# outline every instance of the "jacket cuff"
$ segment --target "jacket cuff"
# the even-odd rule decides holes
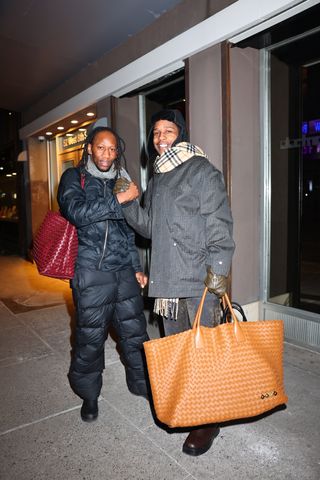
[[[132,205],[133,203],[134,205],[135,200],[131,200],[131,201],[125,203],[119,204],[121,207],[122,208],[127,208],[127,207]]]
[[[226,277],[228,277],[230,269],[230,263],[222,260],[213,260],[212,262],[208,263],[206,263],[206,267],[210,267],[213,273],[217,275],[222,275]]]

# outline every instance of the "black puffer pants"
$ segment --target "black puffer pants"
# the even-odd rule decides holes
[[[102,373],[105,366],[104,359],[104,345],[108,335],[108,330],[111,324],[117,333],[122,361],[125,367],[128,388],[133,394],[142,395],[147,395],[143,357],[143,342],[148,340],[145,317],[143,311],[143,302],[140,292],[140,288],[132,268],[114,272],[91,271],[81,268],[76,271],[72,283],[73,295],[77,313],[77,320],[75,342],[69,374],[69,380],[72,388],[82,399],[94,399],[99,396],[102,385]]]

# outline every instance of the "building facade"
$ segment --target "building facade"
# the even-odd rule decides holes
[[[232,266],[232,297],[243,304],[249,319],[284,318],[286,339],[320,350],[320,247],[317,232],[319,221],[320,170],[318,166],[320,155],[320,108],[316,99],[316,87],[320,69],[319,27],[315,24],[320,12],[318,1],[268,1],[242,0],[198,1],[186,0],[147,28],[88,67],[23,114],[23,126],[19,132],[28,153],[32,217],[31,230],[35,233],[48,208],[57,208],[55,197],[59,179],[64,169],[78,162],[88,125],[97,118],[103,117],[126,141],[127,168],[133,179],[145,188],[149,173],[143,153],[151,112],[162,107],[177,107],[185,113],[192,142],[200,145],[208,154],[210,159],[224,174],[233,214],[236,249]]]

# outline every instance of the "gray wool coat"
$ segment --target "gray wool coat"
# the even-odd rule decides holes
[[[203,292],[206,269],[208,264],[216,274],[228,276],[235,244],[232,238],[233,222],[222,174],[204,157],[195,156],[168,173],[155,174],[148,184],[144,199],[143,209],[137,201],[122,205],[124,215],[128,223],[141,235],[152,240],[149,286],[149,297],[171,298],[199,297]]]

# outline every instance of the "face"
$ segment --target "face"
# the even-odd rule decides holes
[[[165,120],[160,120],[155,123],[153,130],[153,141],[154,147],[158,153],[160,155],[170,148],[175,141],[178,137],[179,133],[179,127],[175,123]]]
[[[88,144],[88,152],[96,166],[100,171],[105,172],[109,170],[112,164],[117,157],[117,141],[115,136],[111,132],[107,131],[101,131],[96,134],[93,140],[93,142]]]

